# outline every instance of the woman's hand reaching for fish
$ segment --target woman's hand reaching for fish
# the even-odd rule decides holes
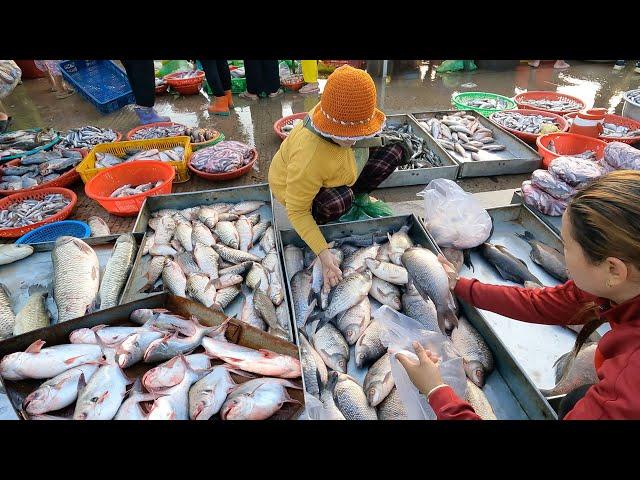
[[[452,291],[455,289],[459,276],[456,269],[454,265],[445,258],[443,254],[438,254],[437,258],[443,267],[448,277],[450,290]]]
[[[327,292],[338,284],[342,279],[342,272],[339,267],[340,263],[334,254],[329,249],[325,249],[318,254],[322,265],[324,283],[323,288],[325,292]]]
[[[440,359],[436,354],[424,348],[417,342],[413,342],[413,347],[420,363],[417,363],[402,354],[397,354],[396,357],[406,371],[411,381],[421,393],[427,396],[435,388],[444,384],[441,377],[437,363]]]

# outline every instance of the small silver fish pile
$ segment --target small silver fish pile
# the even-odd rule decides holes
[[[450,332],[452,349],[462,357],[466,375],[480,391],[479,397],[487,401],[481,389],[494,367],[491,351],[474,327],[463,318],[457,319],[454,300],[449,289],[447,276],[437,258],[430,250],[415,246],[408,233],[409,227],[402,227],[399,231],[388,235],[379,244],[375,235],[369,235],[368,246],[362,238],[341,239],[333,243],[332,252],[340,262],[343,278],[327,295],[322,289],[323,283],[322,266],[311,252],[290,244],[285,247],[284,257],[291,288],[293,306],[300,339],[300,357],[306,393],[320,401],[327,419],[368,420],[393,420],[407,419],[407,410],[398,397],[391,371],[390,357],[382,341],[385,327],[371,315],[381,303],[418,321],[424,329],[436,332]],[[363,375],[362,368],[367,371],[362,383],[354,377]],[[495,418],[490,412],[482,418]]]
[[[193,299],[208,307],[226,311],[241,293],[244,301],[240,309],[239,320],[290,341],[293,337],[284,297],[284,287],[275,240],[274,231],[270,220],[264,220],[258,210],[266,204],[257,200],[237,203],[221,203],[197,206],[181,210],[160,210],[152,214],[143,253],[142,274],[144,283],[140,291],[154,291],[162,287],[176,295]]]
[[[193,70],[189,71],[181,72],[175,74],[175,79],[185,79],[194,78],[198,76],[199,75],[199,71]]]
[[[6,166],[0,170],[0,190],[20,190],[44,184],[55,180],[65,173],[72,169],[82,161],[82,156],[79,152],[70,150],[63,149],[49,152],[40,152],[28,157],[24,157],[17,166]]]
[[[140,309],[132,312],[129,320],[135,325],[99,326],[72,330],[67,343],[44,348],[45,342],[39,339],[22,352],[17,352],[4,356],[0,362],[0,376],[7,381],[46,380],[24,398],[23,407],[29,419],[121,420],[207,420],[215,417],[224,420],[264,420],[279,412],[285,403],[300,403],[288,396],[291,389],[302,389],[296,381],[302,374],[299,359],[266,349],[256,350],[229,342],[225,337],[228,321],[219,326],[209,327],[201,325],[195,317],[188,319],[164,309]],[[140,374],[140,363],[148,364],[144,374]],[[130,367],[137,365],[134,380]]]
[[[625,137],[631,137],[640,136],[640,129],[632,129],[623,125],[618,125],[611,123],[603,123],[603,132],[599,135],[602,137],[612,137],[616,138]]]
[[[111,129],[92,126],[85,126],[73,129],[69,129],[63,137],[59,145],[66,148],[91,148],[97,144],[113,142],[117,139],[117,133]]]
[[[448,150],[456,160],[467,161],[479,161],[492,158],[486,153],[504,151],[506,146],[496,143],[491,130],[482,126],[478,118],[465,111],[459,111],[449,115],[438,115],[426,121],[420,121],[421,124],[441,146]]]
[[[626,92],[626,97],[632,102],[638,105],[640,105],[640,89],[636,90],[634,90]]]
[[[39,131],[20,130],[8,132],[0,135],[0,158],[8,156],[19,155],[25,153],[34,149],[52,142],[57,135],[56,131],[52,129],[43,129]]]
[[[141,140],[170,137],[183,136],[185,128],[181,125],[171,125],[169,126],[155,126],[143,128],[138,130],[131,136],[131,140]]]
[[[66,206],[70,204],[70,200],[61,194],[50,194],[45,196],[43,200],[28,199],[10,205],[7,209],[0,212],[0,228],[17,228],[31,225],[39,222],[63,210]]]
[[[537,114],[526,115],[516,112],[505,111],[494,114],[492,118],[494,121],[505,127],[527,133],[539,134],[541,129],[542,125],[552,125],[558,127],[558,125],[554,119],[546,116]]]
[[[463,103],[470,107],[485,109],[504,109],[507,107],[507,103],[503,99],[489,98],[478,98],[468,101],[464,101],[460,102]]]
[[[393,134],[409,139],[413,148],[413,154],[408,164],[397,168],[400,170],[435,167],[444,165],[443,164],[442,160],[428,147],[423,139],[415,135],[411,125],[407,123],[403,125],[387,125],[386,130]]]
[[[191,158],[191,165],[198,170],[209,173],[219,173],[230,172],[248,164],[253,158],[253,148],[240,142],[234,141],[223,141],[215,145],[202,149],[194,153]]]
[[[282,126],[281,131],[288,134],[296,125],[302,122],[302,120],[300,119],[294,119],[294,120]]]
[[[96,153],[96,160],[95,164],[96,168],[105,168],[132,161],[149,160],[168,162],[178,162],[183,160],[184,152],[184,147],[178,146],[171,149],[159,150],[160,149],[138,150],[131,150],[127,151],[125,157],[121,158],[115,155],[108,153]]]
[[[562,100],[540,99],[527,99],[520,102],[540,109],[552,111],[567,112],[571,112],[580,110],[583,106],[581,104],[572,100],[566,99]]]
[[[136,186],[130,184],[126,184],[116,189],[110,196],[112,198],[118,198],[130,196],[135,195],[146,192],[161,185],[164,182],[160,180],[160,181],[143,184]]]

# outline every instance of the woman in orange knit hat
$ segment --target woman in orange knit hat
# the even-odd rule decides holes
[[[399,166],[407,162],[410,155],[410,147],[403,146],[400,139],[381,137],[369,141],[380,133],[385,123],[385,114],[376,107],[376,88],[371,76],[364,71],[346,65],[337,69],[329,76],[320,103],[310,111],[305,120],[294,127],[274,156],[269,169],[269,184],[276,199],[284,205],[289,219],[295,230],[322,262],[325,291],[334,286],[341,280],[342,276],[338,261],[330,251],[318,225],[336,220],[349,210],[355,194],[371,192]]]

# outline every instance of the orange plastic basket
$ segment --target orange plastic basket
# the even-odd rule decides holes
[[[543,158],[543,167],[547,168],[552,160],[560,156],[569,156],[579,154],[589,150],[595,151],[597,161],[604,157],[604,149],[608,143],[591,137],[564,132],[561,133],[552,133],[544,135],[538,137],[536,141],[538,152]],[[547,147],[552,139],[557,153],[550,151]]]
[[[210,181],[223,181],[235,179],[249,172],[256,162],[258,158],[258,153],[255,147],[252,151],[253,157],[251,161],[247,165],[243,166],[236,170],[230,172],[218,173],[209,173],[198,170],[191,165],[191,159],[189,160],[188,167],[193,173],[200,177]]]
[[[100,204],[108,213],[118,216],[135,216],[141,209],[146,197],[162,194],[170,194],[172,190],[172,184],[175,177],[175,171],[173,167],[165,162],[155,161],[145,161],[143,162],[130,162],[114,166],[100,172],[85,185],[85,192],[87,196]],[[164,181],[161,185],[139,194],[125,197],[115,198],[109,196],[118,188],[126,184],[137,185],[158,181]]]
[[[301,113],[296,113],[282,118],[276,121],[273,126],[274,131],[282,140],[286,139],[289,133],[282,130],[284,126],[291,123],[297,119],[304,120],[308,113],[306,112],[299,112]]]
[[[515,96],[513,100],[515,101],[519,109],[523,109],[543,111],[562,115],[583,110],[587,105],[580,99],[574,96],[550,91],[530,91],[528,92],[524,92]],[[574,101],[580,105],[571,111],[558,111],[539,108],[527,103],[530,100],[563,100]]]
[[[76,205],[77,201],[77,195],[72,191],[64,188],[54,187],[44,188],[33,191],[27,191],[8,196],[0,200],[0,211],[8,209],[10,205],[30,199],[41,200],[50,194],[62,194],[72,202],[57,213],[41,221],[28,226],[15,228],[0,229],[0,237],[7,238],[17,238],[41,226],[58,221],[64,220],[69,217]]]
[[[174,90],[183,95],[188,95],[197,94],[201,87],[205,77],[204,71],[198,70],[196,76],[191,78],[179,78],[182,72],[176,72],[165,76],[164,79],[167,84]]]
[[[610,123],[616,125],[622,125],[633,130],[640,129],[640,121],[612,114],[606,114],[604,118],[604,123]],[[609,137],[601,135],[597,138],[608,143],[611,142],[621,142],[629,144],[632,144],[640,141],[640,135],[629,137]],[[575,119],[577,112],[563,116],[567,119]]]
[[[302,74],[295,74],[293,75],[289,75],[281,79],[281,85],[287,89],[294,91],[298,91],[305,83]]]
[[[522,115],[539,115],[553,119],[556,123],[561,132],[565,132],[570,127],[565,117],[549,112],[538,110],[533,110],[515,109],[513,110],[507,110],[500,112],[495,112],[489,116],[490,120],[501,128],[511,133],[526,142],[535,143],[540,134],[536,134],[525,132],[510,128],[495,120],[495,116],[509,111],[521,114]]]

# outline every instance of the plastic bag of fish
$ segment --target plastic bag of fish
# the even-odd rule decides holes
[[[191,158],[191,165],[198,170],[209,173],[222,173],[234,171],[248,164],[254,157],[253,148],[240,142],[234,141],[223,141],[215,145],[202,149],[194,153]]]
[[[52,129],[43,129],[38,131],[30,130],[19,130],[5,133],[0,135],[0,158],[9,156],[20,155],[52,142],[58,135],[56,131]]]
[[[21,190],[48,183],[57,179],[62,175],[77,166],[82,160],[82,156],[80,152],[62,149],[60,150],[45,152],[39,152],[31,156],[23,157],[19,164],[15,166],[8,165],[0,170],[0,190]]]
[[[95,164],[95,168],[106,168],[128,162],[144,160],[152,160],[166,162],[178,162],[183,161],[184,153],[184,147],[178,146],[173,148],[161,150],[157,149],[131,149],[126,151],[124,156],[120,157],[110,153],[102,153],[100,152],[95,154],[96,159]]]
[[[607,144],[604,150],[604,161],[612,167],[617,169],[640,170],[640,150],[637,149],[627,144],[619,142],[612,142]]]
[[[465,191],[453,181],[446,179],[434,179],[424,189],[416,195],[423,197],[425,208],[424,223],[438,245],[442,247],[453,247],[459,249],[473,248],[486,241],[490,234],[492,227],[492,220],[486,210],[480,207],[473,195]]]
[[[537,209],[544,214],[551,216],[561,216],[567,208],[568,204],[567,200],[559,199],[532,185],[532,181],[526,181],[522,183],[522,191],[524,200],[526,204]]]
[[[537,169],[532,174],[531,181],[531,185],[549,194],[556,198],[563,200],[570,200],[578,191],[573,187],[555,176],[547,170]]]
[[[562,180],[572,186],[578,188],[585,185],[589,182],[603,175],[603,170],[596,162],[579,157],[569,156],[560,156],[552,160],[548,168],[550,173],[555,177]]]
[[[37,340],[23,352],[17,352],[4,356],[0,362],[0,374],[4,380],[19,381],[30,379],[46,380],[24,398],[23,407],[29,419],[122,420],[207,420],[215,416],[223,420],[262,420],[273,416],[286,403],[299,403],[290,397],[287,389],[301,389],[296,379],[301,375],[300,361],[296,358],[265,349],[257,350],[229,342],[224,336],[230,320],[218,326],[205,327],[194,317],[187,319],[163,309],[140,309],[132,312],[129,321],[136,326],[122,325],[75,329],[69,334],[69,343],[45,347],[45,341]],[[133,380],[129,367],[147,363],[146,373]]]
[[[111,193],[110,198],[120,198],[135,195],[146,192],[154,188],[158,188],[164,182],[161,180],[156,182],[151,182],[144,184],[134,186],[130,184],[126,184],[118,188]]]
[[[114,130],[106,128],[101,128],[93,126],[85,126],[68,130],[63,136],[59,145],[65,148],[85,148],[92,149],[96,144],[113,142],[117,139],[118,135]]]

